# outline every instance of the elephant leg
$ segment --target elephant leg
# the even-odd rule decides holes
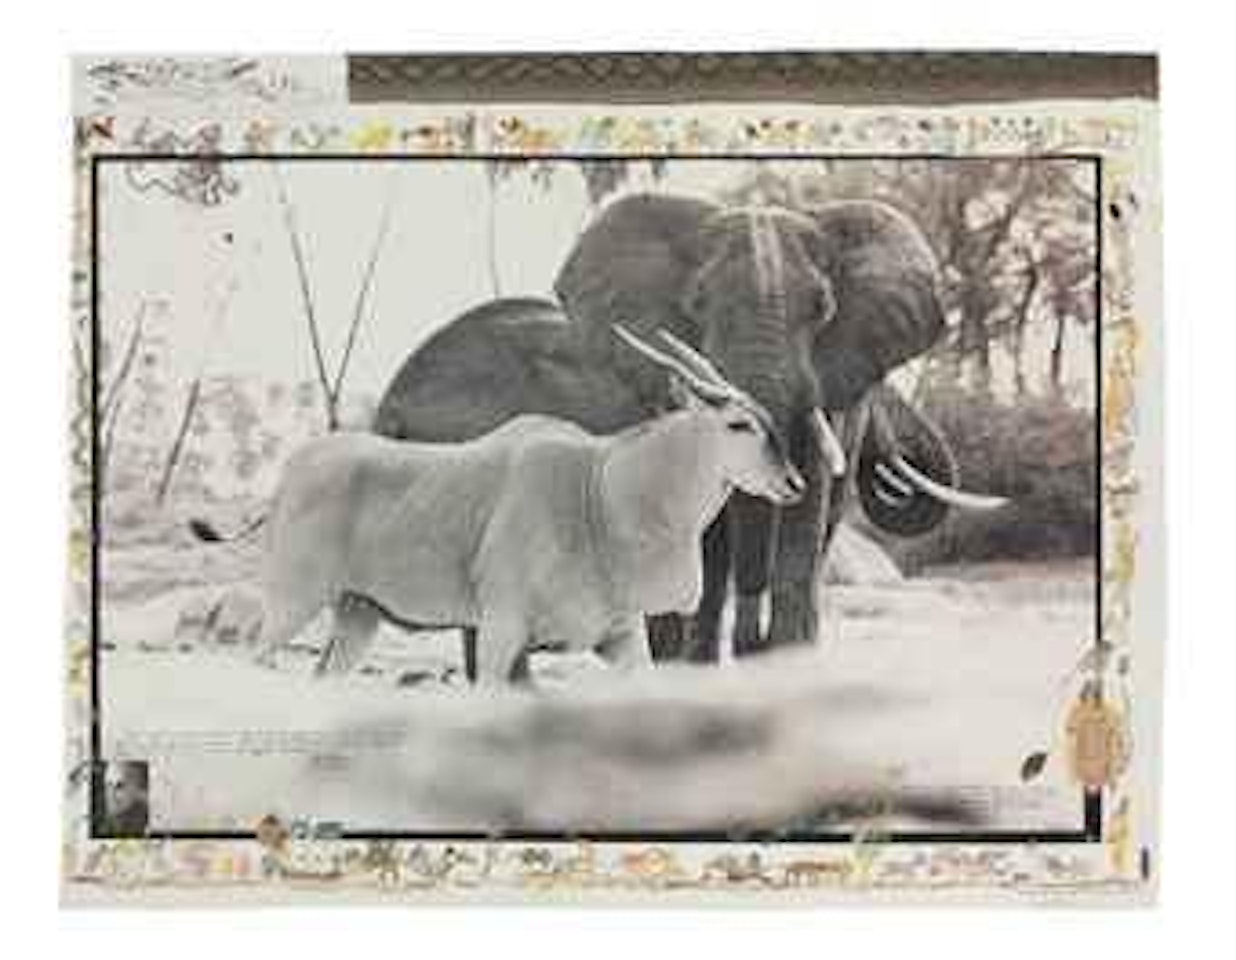
[[[772,614],[769,632],[769,646],[776,647],[815,642],[819,620],[818,599],[821,538],[825,504],[835,486],[822,468],[820,453],[807,425],[796,423],[790,439],[791,455],[807,483],[807,488],[800,502],[782,509],[772,572]]]
[[[655,615],[647,618],[647,636],[653,658],[656,662],[671,661],[682,659],[687,631],[686,617],[675,613]]]
[[[762,651],[766,645],[761,629],[761,605],[769,584],[771,553],[776,515],[773,506],[765,501],[737,492],[732,498],[729,507],[736,593],[733,638],[734,656],[739,657]]]
[[[703,579],[700,604],[694,617],[685,618],[684,658],[689,662],[702,663],[717,663],[720,659],[720,642],[721,620],[729,585],[731,565],[729,522],[725,511],[713,522],[705,533],[702,546],[703,558]]]

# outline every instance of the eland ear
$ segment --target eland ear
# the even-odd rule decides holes
[[[669,380],[669,397],[671,409],[691,409],[700,407],[704,402],[697,392],[691,389],[690,384],[680,375],[675,372],[671,372]]]

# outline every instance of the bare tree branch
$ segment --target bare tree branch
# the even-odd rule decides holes
[[[124,385],[131,371],[138,349],[143,332],[144,321],[148,303],[143,300],[136,313],[121,362],[109,386],[99,414],[101,424],[106,423],[113,413]]]
[[[304,250],[295,219],[295,210],[289,198],[281,172],[276,165],[275,174],[278,196],[296,268],[303,309],[309,331],[315,368],[326,406],[328,430],[335,431],[340,425],[340,402],[342,390],[371,292],[378,262],[389,230],[393,200],[393,183],[385,202],[374,241],[364,268],[342,354],[333,377],[328,369],[318,316],[315,308]]]
[[[499,172],[495,161],[491,161],[486,164],[486,171],[489,188],[487,218],[487,263],[493,297],[501,297],[501,287],[497,251],[497,211],[496,207]]]
[[[327,403],[328,426],[332,431],[337,425],[337,411],[332,390],[331,379],[327,371],[320,331],[303,248],[295,218],[295,211],[288,196],[282,173],[276,163],[273,167],[277,188],[277,193],[296,268],[303,309],[309,332],[316,371]]]
[[[199,375],[190,386],[186,401],[178,428],[163,469],[156,492],[156,501],[160,504],[164,503],[169,492],[175,469],[180,459],[192,419],[200,400],[203,376]]]
[[[98,412],[98,427],[100,431],[99,456],[96,472],[96,482],[103,487],[114,444],[115,431],[123,405],[124,389],[130,377],[143,334],[144,324],[148,303],[143,300],[135,314],[121,362],[109,385],[103,402]],[[74,343],[80,356],[80,351],[75,338]],[[84,357],[78,361],[84,365]]]
[[[337,408],[340,398],[342,389],[374,279],[377,264],[388,233],[393,202],[392,192],[387,193],[377,231],[363,272],[361,284],[358,291],[343,353],[339,362],[331,393],[331,401]]]
[[[175,437],[164,466],[156,492],[156,501],[162,505],[169,493],[174,472],[182,455],[190,426],[199,403],[208,364],[210,348],[222,326],[222,322],[227,313],[230,299],[237,287],[234,277],[228,284],[216,307],[213,322],[200,361],[197,373],[189,388]]]
[[[1022,295],[1014,309],[1013,327],[1014,331],[1014,367],[1015,389],[1018,396],[1023,396],[1026,392],[1026,385],[1024,363],[1025,334],[1029,316],[1029,310],[1039,286],[1041,276],[1038,263],[1031,261],[1026,270],[1026,282]]]
[[[1012,224],[1022,207],[1031,195],[1034,179],[1031,166],[1023,166],[1020,171],[1017,189],[1011,196],[1003,212],[987,225],[988,236],[978,259],[978,263],[986,263],[996,252],[1000,245],[1007,237]]]
[[[106,420],[102,421],[102,432],[99,448],[99,462],[96,472],[96,477],[101,489],[106,477],[114,448],[114,437],[123,407],[124,398],[122,393],[116,399],[111,409],[111,414]]]

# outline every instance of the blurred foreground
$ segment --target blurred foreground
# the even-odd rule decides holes
[[[540,655],[533,660],[540,693],[469,690],[458,674],[459,641],[455,631],[411,635],[386,627],[370,660],[355,675],[318,682],[309,676],[314,636],[286,654],[275,671],[254,665],[242,631],[195,635],[183,614],[198,586],[143,598],[140,590],[106,607],[102,682],[105,750],[152,759],[154,829],[249,829],[265,814],[332,822],[354,830],[449,831],[566,831],[844,829],[1020,830],[1075,829],[1081,824],[1081,795],[1054,761],[1031,785],[1019,782],[1020,760],[1032,750],[1048,747],[1061,722],[1070,670],[1093,634],[1092,565],[1072,562],[950,567],[895,586],[830,587],[824,601],[829,627],[820,649],[709,668],[664,668],[637,679],[617,679],[588,657]]]

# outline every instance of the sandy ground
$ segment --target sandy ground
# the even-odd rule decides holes
[[[164,829],[246,828],[270,810],[345,821],[352,828],[418,829],[445,825],[401,822],[408,805],[348,801],[357,781],[336,776],[333,793],[305,780],[306,752],[313,754],[316,734],[355,728],[375,716],[400,716],[435,703],[475,700],[458,675],[459,639],[454,631],[411,635],[385,626],[371,656],[354,675],[319,682],[308,675],[317,638],[313,629],[271,669],[257,666],[243,639],[225,643],[196,633],[183,612],[246,576],[247,562],[217,558],[206,571],[193,563],[204,551],[183,549],[173,558],[133,549],[114,552],[106,565],[101,686],[105,752],[154,757],[154,826]],[[1078,829],[1082,800],[1055,758],[1032,785],[1019,782],[1020,761],[1031,751],[1051,748],[1071,692],[1070,672],[1094,634],[1093,565],[1080,562],[949,567],[892,587],[829,587],[823,602],[828,624],[819,651],[806,662],[828,685],[836,713],[812,714],[826,745],[914,786],[946,786],[981,805],[983,820],[967,826],[985,830]],[[537,656],[533,672],[545,691],[619,682],[588,658]],[[732,663],[719,668],[740,681],[747,665]]]

